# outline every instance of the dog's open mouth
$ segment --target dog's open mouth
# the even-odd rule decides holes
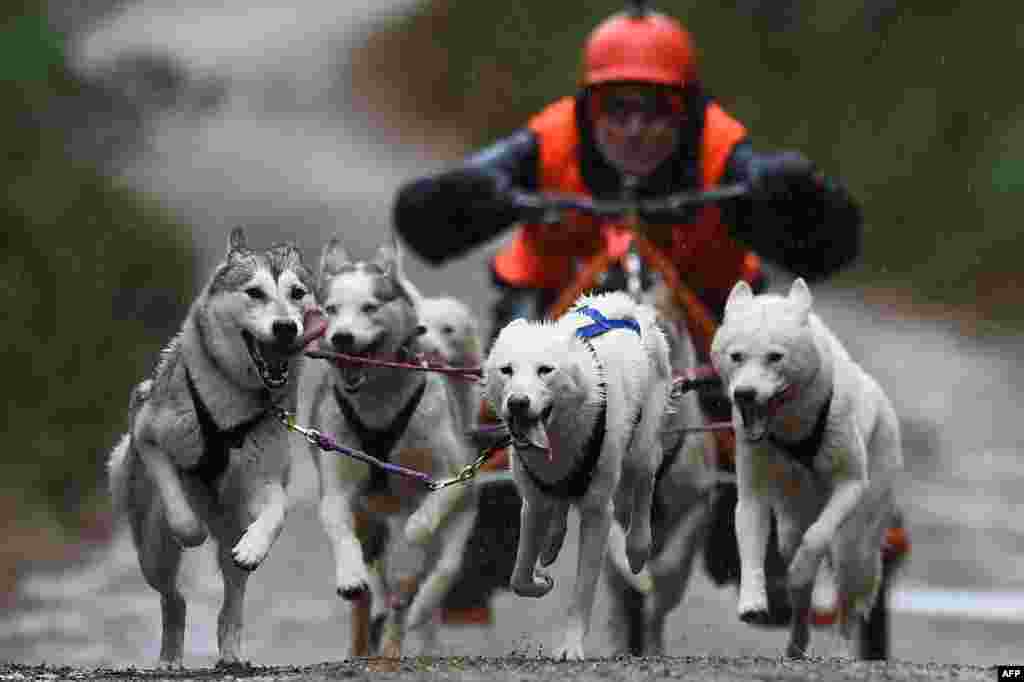
[[[518,449],[534,449],[546,452],[550,458],[551,448],[546,427],[552,412],[552,406],[548,405],[539,415],[532,417],[525,415],[510,415],[506,421],[513,445]]]
[[[769,416],[764,404],[753,401],[736,402],[740,412],[743,425],[743,430],[745,439],[752,442],[756,442],[761,441],[767,431],[767,427]]]
[[[288,382],[290,367],[289,362],[295,353],[294,347],[282,347],[278,344],[262,342],[247,330],[243,330],[242,335],[255,366],[263,383],[267,388],[276,389],[283,387]]]
[[[771,420],[778,410],[791,394],[791,389],[789,385],[784,385],[767,400],[761,401],[754,399],[736,400],[735,402],[739,410],[743,424],[744,437],[747,441],[757,442],[763,439],[766,434]]]
[[[356,361],[347,361],[339,358],[333,363],[339,371],[343,390],[348,393],[355,393],[365,384],[368,378],[367,371],[369,365]],[[367,346],[359,352],[349,352],[345,354],[357,358],[371,359],[376,354],[381,344],[379,340]]]

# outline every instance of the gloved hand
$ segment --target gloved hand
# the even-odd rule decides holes
[[[820,193],[824,187],[824,179],[816,170],[815,165],[801,153],[789,151],[759,156],[751,163],[749,181],[754,196],[758,198],[784,200],[803,195]]]
[[[444,197],[446,201],[459,206],[502,204],[503,196],[510,186],[509,178],[500,173],[471,166],[464,166],[439,174],[435,179],[437,195]]]
[[[436,193],[452,205],[455,211],[464,210],[493,212],[496,216],[507,216],[509,220],[528,222],[539,222],[545,219],[545,210],[536,208],[515,205],[510,195],[513,188],[511,181],[507,176],[497,171],[470,166],[464,166],[442,174],[436,177]]]

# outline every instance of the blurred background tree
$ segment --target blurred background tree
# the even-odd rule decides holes
[[[103,93],[72,75],[67,66],[63,38],[49,23],[42,1],[6,2],[0,13],[0,178],[6,190],[0,198],[0,219],[3,223],[0,292],[5,319],[0,368],[8,389],[3,411],[6,458],[0,485],[0,526],[5,538],[0,556],[0,596],[17,559],[49,556],[83,533],[102,532],[106,499],[102,464],[125,426],[129,388],[149,373],[162,346],[180,323],[193,288],[191,229],[167,213],[158,203],[120,185],[71,151],[80,120],[92,114],[114,115]]]
[[[1019,190],[1024,184],[1024,130],[1021,98],[1004,80],[1020,58],[1020,26],[1024,26],[1024,6],[1008,3],[965,3],[936,0],[736,0],[714,3],[691,0],[663,0],[654,7],[681,20],[692,31],[701,53],[701,74],[707,88],[748,127],[758,148],[799,148],[827,171],[841,177],[862,203],[866,219],[865,251],[859,265],[835,281],[886,293],[886,298],[963,317],[982,333],[1019,329],[1024,321],[1024,308],[1018,304],[1024,279],[1020,258],[1024,237],[1017,224]],[[460,153],[512,131],[552,99],[575,91],[581,44],[601,19],[625,6],[618,0],[566,3],[530,0],[501,4],[471,0],[429,0],[408,15],[385,22],[355,58],[356,82],[366,86],[390,83],[388,91],[372,95],[399,125],[416,120],[422,136],[429,138],[429,130],[462,133]]]

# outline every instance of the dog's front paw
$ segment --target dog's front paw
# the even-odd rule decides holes
[[[764,626],[769,624],[771,620],[768,604],[767,597],[763,591],[758,594],[746,594],[741,586],[741,594],[738,609],[738,616],[741,621],[750,625]]]
[[[184,671],[184,664],[180,658],[173,660],[167,660],[161,659],[158,663],[156,667],[158,670],[167,671]]]
[[[546,567],[550,566],[557,558],[563,546],[567,528],[564,516],[562,516],[551,524],[547,540],[547,545],[541,553],[539,557],[540,565]]]
[[[268,539],[259,532],[250,527],[244,534],[232,550],[232,557],[235,564],[243,570],[251,571],[256,569],[266,557],[270,547]]]
[[[535,571],[532,578],[529,582],[525,581],[513,580],[510,586],[514,593],[519,596],[539,598],[547,594],[553,588],[554,582],[552,577],[546,573],[539,571]]]
[[[339,570],[337,577],[337,585],[336,589],[337,595],[349,601],[354,601],[370,595],[370,589],[369,576],[364,565],[358,570]]]
[[[787,645],[785,652],[785,657],[793,659],[804,659],[806,656],[806,651],[808,642],[799,643],[791,641]]]
[[[554,656],[555,660],[570,661],[582,661],[585,657],[583,648],[582,639],[577,633],[568,633],[565,638],[562,645],[555,649]]]
[[[646,564],[650,554],[651,542],[651,537],[649,531],[645,536],[640,533],[630,532],[627,540],[626,553],[630,569],[633,574],[639,574]]]

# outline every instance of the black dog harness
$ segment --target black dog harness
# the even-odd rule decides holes
[[[827,423],[827,418],[833,397],[831,392],[819,412],[813,431],[809,436],[802,440],[795,443],[784,442],[772,434],[768,434],[768,439],[777,447],[782,450],[792,459],[814,473],[813,460],[821,448]]]
[[[527,465],[521,457],[522,468],[537,488],[549,496],[566,499],[579,499],[585,495],[593,478],[597,463],[600,456],[607,427],[607,402],[602,404],[592,432],[584,448],[584,457],[568,476],[554,483],[542,481]],[[614,329],[628,329],[640,334],[641,330],[638,321],[629,318],[610,319],[594,308],[584,306],[573,309],[591,318],[594,322],[577,329],[575,333],[587,346],[593,355],[600,371],[595,351],[589,340]],[[602,389],[607,387],[603,381],[597,385]]]
[[[333,388],[336,401],[348,424],[354,433],[361,449],[377,459],[387,461],[395,445],[405,431],[425,392],[427,381],[423,379],[418,388],[390,425],[380,429],[370,428],[361,420],[349,401],[345,399],[335,383]],[[370,479],[367,484],[367,492],[374,493],[385,492],[388,488],[388,474],[382,469],[375,467],[371,469]]]
[[[203,445],[203,451],[198,463],[187,471],[209,486],[213,485],[227,469],[230,459],[230,449],[242,448],[246,436],[267,414],[261,413],[229,429],[221,429],[216,423],[207,407],[200,396],[189,371],[186,365],[185,370],[186,382],[196,415]],[[269,391],[263,390],[269,400]]]

